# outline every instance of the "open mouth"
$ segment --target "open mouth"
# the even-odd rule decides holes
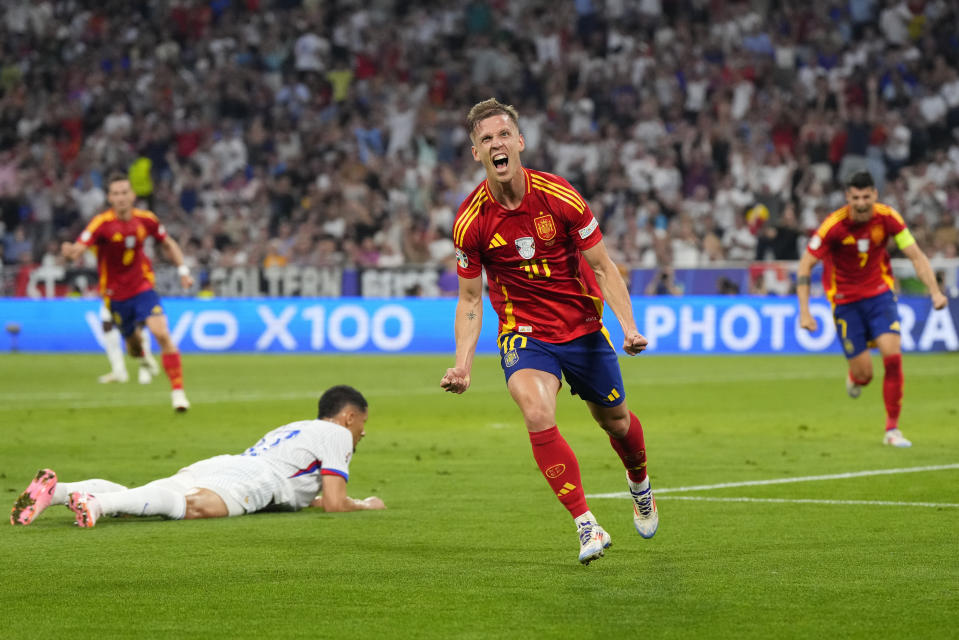
[[[495,167],[498,169],[506,167],[508,164],[508,157],[505,153],[501,153],[493,156],[492,161]]]

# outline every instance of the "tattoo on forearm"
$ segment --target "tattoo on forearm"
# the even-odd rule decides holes
[[[478,315],[474,312],[471,311],[466,313],[466,318],[471,321],[474,320],[477,316]]]
[[[797,276],[797,286],[810,286],[811,282],[810,276],[806,275]]]

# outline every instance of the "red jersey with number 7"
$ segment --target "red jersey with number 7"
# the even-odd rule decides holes
[[[867,222],[854,223],[849,215],[849,205],[836,210],[825,219],[808,243],[807,251],[824,263],[823,284],[828,299],[834,304],[841,305],[878,295],[894,288],[890,260],[886,247],[890,238],[895,238],[900,248],[915,243],[902,217],[894,208],[877,202],[873,208],[873,215]]]
[[[578,192],[562,177],[525,168],[525,192],[521,204],[514,210],[507,210],[492,197],[487,181],[483,182],[464,200],[457,213],[453,228],[453,237],[458,263],[458,274],[465,279],[480,277],[482,268],[486,270],[490,301],[499,318],[499,333],[513,331],[550,343],[563,343],[602,328],[603,298],[593,273],[581,253],[602,241],[602,234],[590,209]]]
[[[78,242],[96,250],[101,294],[108,299],[121,301],[153,288],[155,277],[151,262],[144,251],[144,241],[151,236],[161,243],[168,235],[153,212],[133,208],[131,219],[122,221],[111,208],[94,217],[78,238]]]

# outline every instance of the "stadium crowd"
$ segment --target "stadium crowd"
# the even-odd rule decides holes
[[[58,248],[104,207],[104,179],[114,169],[128,170],[135,190],[184,248],[188,264],[201,274],[215,266],[340,265],[357,267],[448,264],[453,251],[449,233],[457,206],[484,173],[472,159],[463,120],[472,103],[493,96],[518,106],[527,144],[523,164],[566,176],[591,203],[616,262],[631,267],[691,267],[739,261],[797,258],[806,238],[828,212],[843,204],[841,178],[865,167],[876,177],[882,200],[903,213],[921,247],[932,259],[956,257],[959,240],[959,19],[955,3],[938,0],[812,0],[802,3],[714,0],[427,0],[413,3],[396,0],[39,0],[6,3],[0,27],[0,208],[6,268],[57,260]]]

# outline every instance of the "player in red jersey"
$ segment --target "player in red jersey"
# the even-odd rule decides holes
[[[499,344],[508,390],[523,414],[536,462],[555,494],[574,518],[580,539],[580,562],[587,564],[603,555],[611,540],[588,508],[576,456],[556,427],[556,398],[564,375],[572,393],[583,398],[596,422],[609,434],[611,444],[624,464],[634,504],[634,525],[642,537],[653,537],[658,525],[658,513],[646,471],[646,455],[642,425],[628,409],[618,359],[602,320],[604,297],[620,322],[625,335],[624,350],[631,356],[644,351],[648,341],[637,331],[628,292],[618,269],[608,256],[596,219],[578,192],[562,177],[523,168],[519,157],[525,146],[515,108],[492,99],[474,105],[466,119],[474,159],[485,167],[487,178],[463,202],[454,221],[453,238],[458,262],[459,294],[454,325],[456,344],[455,363],[442,378],[441,386],[449,392],[464,393],[470,385],[470,372],[481,327],[483,279],[481,269],[486,268],[490,300],[499,317]]]
[[[183,388],[182,366],[179,352],[171,337],[166,317],[159,298],[154,289],[154,274],[152,265],[143,248],[146,238],[152,236],[165,248],[171,259],[178,267],[182,287],[187,290],[194,284],[179,245],[170,237],[152,212],[134,208],[135,197],[128,179],[124,174],[113,174],[108,181],[108,202],[112,207],[92,219],[75,243],[64,242],[61,249],[66,259],[75,260],[88,248],[96,247],[101,292],[114,319],[126,341],[130,353],[137,357],[142,356],[140,334],[144,323],[156,339],[161,349],[163,366],[170,380],[172,388],[171,398],[175,411],[186,411],[190,406]]]
[[[933,306],[936,310],[944,308],[948,301],[940,290],[928,259],[916,243],[896,209],[876,201],[878,196],[871,174],[861,171],[850,178],[845,192],[847,204],[827,217],[810,240],[806,251],[800,260],[797,275],[797,292],[800,310],[800,326],[810,331],[817,330],[817,322],[809,311],[810,277],[813,266],[820,260],[824,261],[823,284],[832,306],[837,329],[849,367],[846,383],[847,393],[854,398],[860,395],[862,387],[871,381],[873,374],[870,346],[877,346],[883,359],[884,369],[883,394],[887,416],[884,444],[900,447],[912,446],[898,428],[903,394],[903,378],[899,319],[889,256],[886,247],[892,237],[902,252],[912,261],[917,275],[929,291]]]

